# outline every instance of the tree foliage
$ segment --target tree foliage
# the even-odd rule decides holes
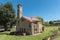
[[[50,26],[51,25],[56,25],[54,26],[59,25],[60,25],[60,20],[55,20],[53,21],[49,21]]]
[[[38,16],[36,18],[40,20],[40,23],[44,24],[44,22],[43,18],[42,18]]]
[[[5,30],[7,30],[7,25],[9,25],[7,24],[12,25],[13,21],[14,23],[15,17],[15,11],[12,4],[8,2],[3,5],[0,5],[0,25],[4,25]]]

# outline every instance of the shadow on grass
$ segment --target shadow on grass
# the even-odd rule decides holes
[[[9,35],[10,33],[10,31],[0,31],[0,35]]]
[[[9,33],[0,33],[0,35],[9,35]]]
[[[23,35],[23,34],[19,32],[19,33],[15,31],[11,31],[9,30],[5,31],[4,29],[0,29],[0,35],[14,35],[15,36],[20,35],[18,36],[22,35]]]
[[[10,35],[19,36],[30,36],[30,34],[26,33],[19,32],[13,31],[15,32],[10,32],[9,36]]]
[[[0,31],[0,35],[12,35],[17,36],[16,33],[17,32],[5,31]],[[19,36],[20,36],[20,35],[19,34]]]

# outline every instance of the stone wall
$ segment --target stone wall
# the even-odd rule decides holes
[[[16,29],[16,31],[22,31],[21,29],[23,28],[23,29],[25,29],[25,31],[29,34],[31,34],[31,27],[29,27],[30,24],[29,24],[30,22],[27,21],[25,20],[24,21],[19,21],[19,23],[17,24],[18,25]],[[19,25],[18,24],[19,24]]]
[[[32,27],[32,35],[40,33],[42,30],[42,24],[39,23],[41,22],[37,22],[35,25],[35,23],[31,23]],[[36,33],[33,32],[35,32],[34,28],[38,29],[36,31]]]
[[[39,27],[39,31],[40,33],[43,32],[42,28],[44,27],[39,21],[38,23]]]

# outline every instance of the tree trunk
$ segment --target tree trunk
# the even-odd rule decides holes
[[[7,32],[8,27],[7,29],[7,25],[4,25],[5,32],[6,30]]]
[[[12,24],[11,23],[10,28],[12,28]]]

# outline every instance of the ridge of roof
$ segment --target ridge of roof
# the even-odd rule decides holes
[[[22,16],[22,17],[31,22],[38,21],[40,20],[36,18],[31,18],[24,16]]]

